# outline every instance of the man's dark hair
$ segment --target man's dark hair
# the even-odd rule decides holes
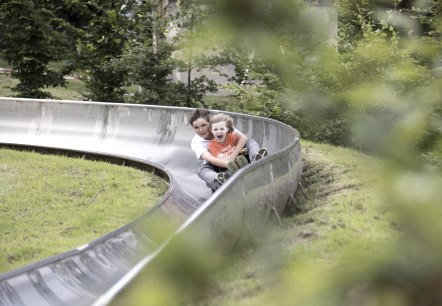
[[[210,112],[208,109],[198,108],[196,109],[195,109],[189,118],[189,122],[192,127],[193,127],[193,122],[201,118],[205,119],[208,123],[210,120]]]

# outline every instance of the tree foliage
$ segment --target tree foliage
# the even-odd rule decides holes
[[[186,82],[177,81],[183,100],[182,106],[196,107],[204,103],[204,95],[208,92],[216,92],[218,88],[216,83],[204,74],[199,73],[202,71],[208,71],[210,66],[210,57],[207,56],[213,51],[213,45],[210,45],[210,40],[204,29],[207,24],[207,19],[211,16],[210,9],[201,5],[200,1],[184,1],[180,7],[180,12],[171,20],[174,27],[178,29],[176,35],[171,38],[175,46],[175,51],[173,55],[177,62],[176,70],[186,73]]]
[[[0,55],[14,67],[10,76],[19,79],[20,83],[13,88],[19,97],[43,98],[50,98],[52,94],[42,89],[52,86],[65,86],[64,76],[69,70],[69,66],[60,62],[71,59],[73,44],[69,38],[73,31],[69,24],[59,12],[59,1],[6,0],[1,3],[0,10],[0,23],[2,27],[0,34]],[[50,67],[49,63],[62,63],[57,67]]]
[[[181,86],[170,81],[171,76],[178,62],[171,57],[175,48],[173,44],[166,40],[165,34],[167,30],[168,18],[162,17],[156,12],[151,4],[147,2],[135,6],[132,15],[133,27],[129,33],[129,38],[121,58],[118,64],[127,67],[128,73],[127,84],[139,88],[134,94],[125,98],[125,101],[133,103],[142,103],[160,105],[180,105],[182,98],[180,95]]]
[[[428,117],[428,122],[433,122],[416,142],[435,149],[438,132],[436,127],[440,116],[440,108],[435,101],[438,94],[434,89],[440,78],[441,31],[439,2],[393,1],[390,6],[372,1],[340,1],[337,7],[339,28],[337,44],[331,44],[329,35],[308,9],[295,1],[286,2],[276,1],[269,5],[251,0],[238,3],[231,1],[223,1],[225,28],[234,27],[234,31],[222,34],[229,38],[219,63],[236,65],[236,74],[230,79],[237,84],[228,86],[238,99],[238,103],[228,109],[269,116],[286,122],[298,128],[306,138],[341,145],[351,146],[372,152],[382,151],[383,145],[391,135],[382,131],[389,130],[410,112],[426,107],[435,115]],[[423,92],[426,87],[432,94],[421,97],[416,96],[416,92]],[[246,12],[246,8],[253,8]]]
[[[5,30],[0,33],[1,55],[13,65],[12,76],[21,80],[16,89],[21,97],[51,97],[41,88],[64,85],[63,75],[75,69],[88,86],[90,93],[86,98],[98,101],[124,102],[192,106],[205,105],[204,99],[205,93],[215,91],[218,86],[200,71],[215,70],[222,66],[234,67],[234,74],[224,75],[231,82],[223,87],[233,93],[236,103],[227,105],[219,104],[215,107],[275,118],[297,127],[307,139],[352,146],[375,153],[385,138],[372,136],[400,119],[407,112],[421,104],[430,105],[433,114],[428,122],[440,119],[440,107],[430,101],[416,104],[416,93],[439,81],[441,45],[441,4],[434,0],[425,2],[407,1],[393,1],[388,5],[383,1],[357,1],[341,0],[337,6],[339,29],[336,44],[330,44],[330,36],[304,5],[302,1],[273,1],[270,6],[267,1],[255,0],[206,2],[203,10],[198,1],[184,1],[176,15],[160,16],[151,1],[120,0],[116,1],[25,1],[7,0],[0,10],[0,17]],[[420,148],[431,151],[439,133],[434,122],[419,142]],[[175,71],[185,71],[187,82],[172,81],[171,77]],[[167,33],[176,25],[179,33],[172,39]],[[362,122],[376,122],[376,128],[366,128]]]
[[[134,26],[134,22],[132,18],[132,11],[135,1],[131,0],[105,1],[95,0],[97,1],[88,1],[86,5],[82,6],[82,24],[80,28],[80,34],[77,44],[77,67],[81,72],[82,78],[85,82],[91,94],[87,98],[95,101],[118,102],[123,102],[124,98],[127,73],[127,67],[116,64],[121,56],[127,43],[128,35]]]

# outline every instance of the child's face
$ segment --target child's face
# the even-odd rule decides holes
[[[210,125],[208,121],[206,119],[202,118],[199,118],[193,122],[192,125],[196,134],[205,139],[211,139],[212,137],[212,135],[210,131]]]
[[[212,124],[212,126],[211,130],[214,137],[217,142],[222,143],[225,141],[228,130],[227,125],[226,127],[226,122],[222,121],[221,122],[215,123]]]

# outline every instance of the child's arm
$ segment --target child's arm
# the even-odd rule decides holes
[[[221,159],[215,156],[208,151],[205,151],[200,157],[200,159],[202,159],[218,167],[225,168],[227,168],[227,163],[232,160],[233,160],[239,155],[241,151],[245,146],[248,140],[247,136],[246,136],[241,132],[235,129],[236,136],[238,137],[238,140],[232,153],[228,156],[228,160]]]
[[[228,160],[224,160],[216,157],[212,155],[209,151],[205,151],[201,156],[200,158],[218,167],[225,168],[227,168],[227,163],[230,161]]]
[[[238,138],[238,140],[235,146],[235,148],[231,155],[230,155],[232,159],[234,159],[240,154],[241,150],[245,147],[248,140],[247,136],[238,130],[235,129],[235,133]]]

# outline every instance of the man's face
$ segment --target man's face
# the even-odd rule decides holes
[[[208,121],[203,118],[199,118],[193,122],[192,125],[196,134],[205,139],[212,139],[212,135],[210,131],[210,126]]]
[[[225,141],[228,130],[227,125],[226,127],[226,122],[222,121],[221,122],[215,123],[212,124],[212,128],[211,130],[213,135],[217,142],[222,143]]]

